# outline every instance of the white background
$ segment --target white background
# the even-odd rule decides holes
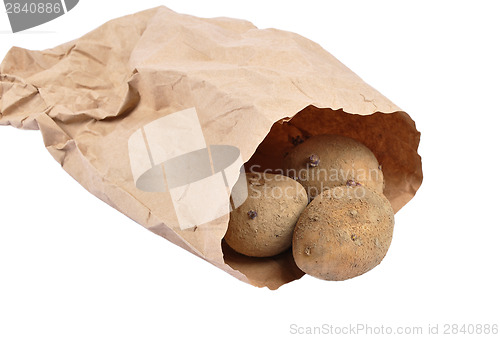
[[[442,333],[445,324],[500,324],[499,293],[499,255],[500,251],[498,130],[500,89],[499,6],[493,1],[312,1],[308,4],[304,1],[112,1],[82,0],[74,9],[58,19],[25,32],[12,34],[2,7],[0,18],[0,60],[13,45],[31,49],[46,49],[76,38],[113,18],[163,4],[178,12],[206,17],[225,16],[249,20],[261,28],[273,27],[298,33],[319,43],[370,84],[410,114],[422,133],[419,151],[423,159],[424,182],[414,199],[397,214],[393,243],[384,262],[366,275],[344,282],[326,282],[307,276],[273,291],[247,285],[143,228],[90,194],[65,173],[45,149],[39,132],[0,126],[0,338],[34,337],[205,337],[210,334],[219,337],[294,337],[289,325],[312,326],[323,325],[422,326],[426,332],[429,324],[438,324]]]

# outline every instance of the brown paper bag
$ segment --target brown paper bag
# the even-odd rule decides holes
[[[282,158],[296,138],[328,133],[340,134],[357,139],[369,147],[382,165],[386,182],[385,194],[396,212],[413,197],[422,180],[421,158],[417,153],[420,135],[411,117],[371,87],[317,44],[296,34],[274,29],[259,30],[247,21],[224,18],[205,19],[176,13],[163,6],[111,21],[78,39],[48,50],[33,51],[12,47],[0,67],[0,124],[25,129],[40,129],[48,150],[66,171],[94,195],[153,232],[182,247],[245,282],[274,289],[304,275],[295,265],[290,251],[271,258],[250,258],[234,253],[222,240],[228,224],[228,210],[189,209],[189,203],[181,204],[184,195],[172,191],[172,179],[164,172],[168,161],[191,151],[198,151],[201,157],[212,156],[210,177],[219,177],[201,186],[213,185],[221,196],[239,182],[235,174],[241,164],[268,169],[280,168]],[[194,177],[198,159],[190,165],[192,158],[177,163]],[[196,184],[182,182],[174,186],[185,192]],[[218,147],[226,147],[221,164],[216,161]],[[205,199],[210,206],[211,196],[189,195],[197,201]],[[168,184],[157,186],[164,178]]]

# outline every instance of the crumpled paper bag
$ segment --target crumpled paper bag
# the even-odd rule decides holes
[[[78,39],[45,51],[33,51],[12,47],[0,67],[0,124],[25,129],[40,129],[47,149],[66,171],[91,193],[153,232],[195,254],[239,279],[256,286],[274,289],[304,275],[295,265],[290,251],[271,258],[251,258],[235,253],[223,241],[229,217],[228,213],[207,215],[202,211],[196,218],[206,216],[204,224],[182,226],[179,218],[191,216],[189,212],[179,216],[177,202],[167,190],[174,179],[165,174],[165,165],[158,167],[155,157],[167,162],[178,155],[176,146],[200,152],[202,161],[220,145],[231,147],[233,156],[227,164],[237,169],[244,163],[246,168],[279,169],[284,155],[293,145],[293,140],[319,134],[334,133],[355,138],[369,147],[383,166],[386,187],[384,192],[396,212],[413,197],[422,180],[421,159],[417,152],[420,134],[410,116],[371,87],[316,43],[294,33],[273,29],[258,29],[247,21],[224,18],[199,18],[177,13],[165,7],[158,7],[113,20]],[[227,173],[223,178],[229,191],[239,182],[233,171],[232,176]],[[151,188],[163,177],[168,184],[162,189]],[[195,130],[196,138],[175,131],[183,129]],[[224,172],[225,168],[216,169],[214,158],[211,174]],[[173,154],[163,150],[161,144],[169,144]],[[161,126],[175,130],[174,134],[162,132]],[[186,168],[197,167],[188,165],[192,159],[184,159]],[[210,205],[210,196],[202,196],[206,203]],[[173,115],[180,118],[171,123]]]

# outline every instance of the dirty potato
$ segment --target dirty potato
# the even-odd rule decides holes
[[[311,200],[325,189],[337,186],[343,186],[352,181],[374,189],[379,192],[383,192],[384,185],[382,169],[374,155],[369,148],[354,139],[337,135],[325,134],[311,137],[291,150],[284,159],[284,165],[287,175],[296,178],[305,188]]]
[[[301,215],[294,230],[292,251],[294,259],[298,267],[306,273],[315,277],[326,280],[344,280],[358,276],[372,269],[380,263],[388,251],[392,238],[394,223],[394,214],[389,201],[381,194],[370,188],[359,186],[345,186],[326,190],[316,197],[307,207]]]
[[[247,173],[248,193],[248,199],[240,206],[231,212],[228,229],[224,238],[228,245],[236,251],[247,256],[258,257],[266,257],[273,256],[282,252],[291,246],[294,227],[300,214],[307,205],[308,201],[307,195],[303,187],[294,180],[285,176],[266,173]]]

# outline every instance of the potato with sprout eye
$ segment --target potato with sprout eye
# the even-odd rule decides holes
[[[268,257],[276,255],[286,250],[291,246],[294,227],[301,213],[307,205],[308,197],[303,187],[294,180],[282,175],[278,175],[267,173],[247,173],[248,197],[244,203],[230,213],[230,218],[227,231],[224,238],[227,244],[236,251],[247,256],[258,257]]]
[[[287,175],[291,177],[296,177],[305,188],[310,199],[312,199],[326,189],[345,185],[349,180],[374,189],[382,194],[384,188],[383,173],[375,155],[363,144],[351,138],[338,135],[325,134],[311,137],[305,141],[295,146],[285,157],[284,164]]]
[[[370,270],[379,264],[385,256],[390,246],[392,238],[394,223],[394,214],[389,201],[381,194],[370,188],[350,185],[325,190],[312,201],[302,213],[296,225],[294,232],[292,249],[295,262],[302,271],[315,277],[326,280],[346,280],[360,275]]]

